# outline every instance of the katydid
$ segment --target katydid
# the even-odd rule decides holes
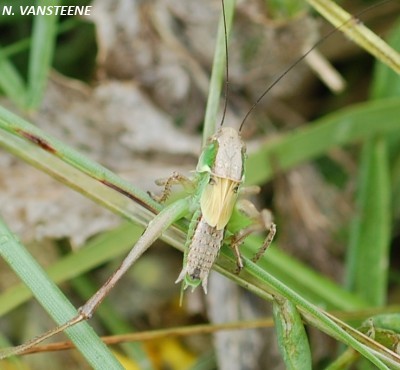
[[[190,285],[193,289],[201,283],[205,293],[207,293],[207,283],[208,275],[222,245],[225,229],[229,221],[238,198],[240,187],[244,179],[245,147],[237,131],[229,127],[221,127],[216,134],[211,137],[208,144],[201,154],[197,167],[198,190],[195,196],[199,202],[189,227],[189,232],[185,250],[184,266],[176,282],[183,281],[184,289]],[[238,251],[238,244],[243,240],[243,235],[248,235],[250,229],[239,232],[242,236],[234,235],[231,242],[237,258],[239,270],[244,266]],[[269,228],[269,234],[261,249],[265,250],[272,240],[276,230],[275,224],[265,225],[260,217],[259,226]]]

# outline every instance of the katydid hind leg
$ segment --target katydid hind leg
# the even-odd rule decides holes
[[[259,211],[257,209],[248,199],[240,199],[237,203],[236,208],[252,221],[250,225],[237,231],[231,238],[231,246],[237,258],[237,271],[239,272],[243,267],[243,263],[240,255],[239,248],[240,246],[248,236],[256,232],[267,231],[267,235],[262,245],[252,259],[253,262],[257,262],[265,252],[272,242],[276,232],[276,226],[273,221],[271,212],[266,209]]]
[[[268,248],[271,244],[275,236],[276,232],[276,227],[275,223],[271,222],[265,222],[264,224],[265,230],[269,231],[262,245],[252,259],[252,261],[256,263],[264,254]],[[269,219],[268,215],[271,213],[267,210],[263,210],[262,213],[265,211],[268,212],[261,216],[264,221],[270,220]]]

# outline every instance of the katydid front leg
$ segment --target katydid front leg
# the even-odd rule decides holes
[[[0,351],[0,359],[21,353],[30,348],[38,344],[44,340],[80,322],[90,319],[97,308],[110,292],[114,286],[143,253],[152,245],[171,224],[187,215],[190,211],[192,198],[188,197],[175,202],[163,210],[151,221],[142,235],[118,268],[108,280],[104,284],[83,306],[78,309],[78,314],[66,323],[55,328],[19,346]]]
[[[194,194],[196,185],[195,182],[183,175],[177,172],[173,172],[171,176],[166,179],[162,179],[156,180],[156,184],[160,186],[164,186],[163,192],[159,195],[155,195],[151,194],[150,195],[156,202],[163,203],[167,200],[171,193],[172,186],[177,184],[181,185],[187,191]]]

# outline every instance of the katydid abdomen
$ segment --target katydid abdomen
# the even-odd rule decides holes
[[[224,229],[219,230],[215,227],[210,226],[205,220],[200,210],[195,216],[197,216],[191,223],[195,223],[193,231],[192,239],[188,239],[185,249],[187,252],[185,257],[184,266],[176,282],[177,283],[183,280],[183,289],[186,289],[189,285],[193,289],[197,287],[201,283],[205,293],[207,293],[207,286],[208,276],[221,248],[224,235]]]

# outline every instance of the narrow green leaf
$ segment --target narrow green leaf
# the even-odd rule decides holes
[[[390,97],[400,96],[400,79],[398,74],[390,68],[381,62],[376,62],[374,70],[374,77],[372,82],[371,93],[371,97],[374,99],[380,99]],[[394,26],[388,39],[388,43],[395,49],[400,50],[400,18],[396,25]]]
[[[222,84],[225,76],[226,54],[226,46],[225,33],[223,25],[223,19],[221,14],[221,18],[219,24],[215,51],[209,90],[203,130],[203,145],[209,137],[215,133],[217,125],[216,119],[219,107]],[[224,0],[225,8],[227,36],[228,37],[232,24],[236,0]]]
[[[312,361],[310,348],[308,340],[301,316],[297,310],[296,306],[292,304],[289,300],[285,299],[276,298],[273,303],[273,312],[279,347],[281,352],[287,369],[290,370],[296,370],[301,369],[303,370],[312,369]]]
[[[294,130],[284,135],[278,136],[267,142],[256,152],[250,154],[247,162],[246,183],[251,184],[261,184],[271,179],[277,170],[286,170],[325,153],[335,147],[348,144],[355,141],[367,138],[377,133],[400,132],[399,118],[400,114],[400,98],[392,98],[355,105],[325,116],[300,129]]]
[[[372,305],[381,305],[385,303],[386,299],[388,267],[388,259],[391,218],[390,203],[390,186],[386,144],[383,139],[376,138],[370,140],[364,145],[358,184],[358,196],[356,216],[351,234],[347,260],[347,284],[350,289],[366,300]]]
[[[17,71],[13,65],[3,53],[2,49],[0,47],[0,87],[11,100],[18,106],[22,108],[25,107],[26,99],[26,90],[24,82],[18,71]]]
[[[349,348],[341,354],[337,359],[326,367],[325,370],[344,370],[349,369],[352,364],[358,360],[359,360],[359,354],[351,348]]]
[[[400,97],[400,79],[397,73],[385,65],[378,61],[375,65],[370,96],[373,99],[382,99],[390,97]],[[400,144],[400,131],[395,134],[391,135],[386,138],[388,147],[389,157],[391,164],[392,192],[393,192],[392,207],[392,211],[395,219],[399,219],[400,215],[400,194],[398,190],[400,187],[400,154],[398,149]],[[392,29],[388,38],[388,43],[395,49],[400,50],[400,19]],[[381,119],[385,119],[384,114]]]
[[[28,78],[28,89],[27,104],[29,109],[35,109],[40,103],[44,94],[45,89],[47,82],[48,76],[52,61],[57,33],[57,27],[58,15],[53,14],[49,15],[38,15],[34,17],[32,35],[31,47],[29,59]],[[41,6],[50,5],[54,6],[58,5],[62,2],[58,0],[39,0],[36,5]]]

